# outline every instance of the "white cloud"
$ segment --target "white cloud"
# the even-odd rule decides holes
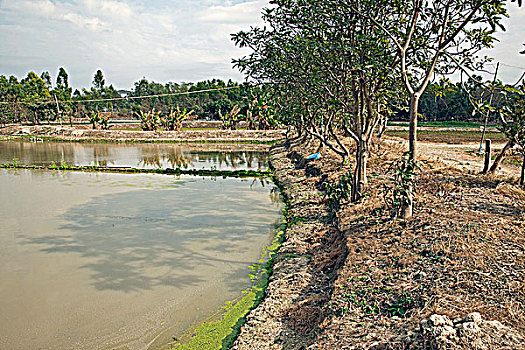
[[[61,65],[67,68],[74,87],[89,87],[95,71],[100,68],[104,71],[107,81],[123,88],[131,87],[132,83],[143,76],[156,81],[191,81],[212,77],[242,79],[239,73],[231,69],[231,59],[244,55],[247,51],[236,48],[230,39],[230,34],[261,23],[260,16],[261,9],[268,5],[268,0],[241,1],[213,0],[51,0],[0,0],[0,74],[24,77],[30,69],[39,72],[49,70],[54,76]],[[486,52],[502,62],[517,66],[525,66],[525,55],[519,55],[525,36],[525,8],[517,9],[514,3],[509,3],[511,19],[506,21],[508,32],[497,35],[501,40],[496,49]],[[520,73],[519,69],[502,66],[502,78],[510,80]]]
[[[518,7],[516,3],[509,3],[508,7],[510,18],[504,20],[505,32],[496,33],[496,37],[500,40],[493,49],[484,51],[483,53],[494,58],[494,62],[499,62],[502,64],[499,70],[498,77],[507,83],[515,83],[525,70],[525,55],[520,55],[519,52],[525,50],[525,24],[525,8]],[[492,65],[491,69],[494,69],[494,65]]]
[[[0,4],[0,37],[3,43],[0,47],[0,74],[25,76],[30,69],[38,72],[49,70],[53,75],[61,65],[67,68],[74,87],[88,87],[96,70],[100,68],[105,72],[106,81],[120,87],[131,87],[132,83],[143,76],[159,81],[193,80],[216,77],[241,79],[240,74],[231,69],[231,58],[241,56],[244,51],[235,48],[230,39],[230,34],[260,22],[260,10],[267,4],[266,0],[251,1],[247,2],[211,0],[148,1],[138,0],[3,0]]]
[[[93,17],[91,18],[82,16],[78,14],[74,13],[68,13],[61,17],[82,29],[88,29],[94,31],[100,31],[104,29],[105,25],[99,18]]]
[[[218,23],[225,24],[225,23],[238,25],[241,24],[250,24],[257,23],[260,16],[261,9],[266,5],[267,1],[254,1],[252,2],[243,3],[231,6],[211,6],[203,11],[200,16],[200,20],[204,22]]]

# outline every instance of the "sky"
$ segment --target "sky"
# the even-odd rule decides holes
[[[54,82],[59,68],[63,66],[69,74],[70,84],[76,88],[90,87],[95,71],[100,68],[103,72],[107,83],[111,83],[117,88],[130,89],[134,82],[145,76],[149,81],[164,82],[196,81],[214,78],[243,80],[241,73],[232,69],[231,58],[240,57],[247,52],[236,47],[230,38],[230,34],[261,23],[260,17],[261,9],[267,5],[267,0],[246,1],[237,0],[95,0],[0,0],[0,74],[25,77],[29,71],[49,71]]]
[[[510,17],[503,20],[503,22],[506,32],[501,31],[495,35],[498,41],[493,49],[482,51],[484,52],[480,53],[494,58],[493,64],[488,66],[489,70],[494,71],[496,61],[501,63],[498,73],[498,79],[501,79],[503,82],[512,84],[516,83],[525,70],[525,54],[518,53],[525,50],[525,4],[520,7],[515,3],[509,3],[507,7]],[[490,78],[486,74],[485,78]]]
[[[143,77],[158,82],[196,81],[215,78],[243,81],[243,76],[233,68],[230,59],[243,56],[248,51],[237,48],[230,39],[230,34],[261,24],[260,11],[268,4],[267,0],[43,0],[0,0],[0,74],[24,78],[30,70],[39,73],[49,71],[54,82],[59,68],[64,67],[69,74],[70,84],[76,88],[90,87],[96,69],[102,69],[107,82],[119,89],[130,89],[135,81]],[[495,49],[484,52],[506,65],[500,67],[500,77],[506,82],[514,82],[524,70],[510,66],[525,67],[525,55],[519,55],[525,41],[525,8],[518,8],[515,3],[509,3],[510,19],[504,20],[507,32],[496,35],[500,40]]]

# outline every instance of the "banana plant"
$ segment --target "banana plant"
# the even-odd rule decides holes
[[[224,115],[222,113],[220,109],[219,111],[219,115],[222,122],[223,123],[221,127],[222,129],[231,130],[235,130],[236,128],[236,124],[239,119],[240,106],[236,105],[235,105],[230,112],[229,112]]]
[[[157,130],[159,126],[160,116],[160,111],[156,111],[155,109],[150,110],[152,111],[146,112],[140,111],[136,114],[139,118],[141,121],[141,127],[143,131],[155,131]]]
[[[90,121],[94,130],[99,129],[105,130],[109,130],[109,125],[108,118],[102,115],[101,112],[97,111],[98,112],[92,111],[90,117]]]
[[[165,115],[161,116],[161,124],[164,129],[168,131],[180,131],[182,128],[182,122],[194,116],[194,110],[188,111],[185,107],[182,111],[178,105],[177,105],[176,109],[171,108],[169,113]]]

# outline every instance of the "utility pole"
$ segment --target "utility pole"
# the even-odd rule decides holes
[[[57,110],[59,118],[60,123],[61,127],[62,125],[61,113],[58,101],[56,95],[54,95],[55,103],[56,101]]]

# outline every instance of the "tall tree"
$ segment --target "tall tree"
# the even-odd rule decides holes
[[[22,79],[20,83],[22,88],[21,95],[23,96],[22,101],[26,102],[26,106],[33,112],[33,121],[36,125],[39,121],[45,118],[49,119],[54,115],[54,110],[50,108],[51,104],[42,102],[48,102],[51,96],[45,81],[33,72],[29,72],[26,78]]]
[[[397,49],[401,79],[410,101],[409,144],[409,155],[411,163],[417,159],[417,139],[418,111],[420,98],[433,78],[437,74],[450,74],[459,69],[474,70],[482,67],[483,61],[476,61],[476,53],[483,49],[491,46],[495,39],[494,34],[497,28],[504,29],[501,23],[502,18],[506,16],[505,0],[475,0],[471,1],[455,0],[437,0],[433,1],[417,0],[396,0],[394,1],[383,1],[383,14],[379,16],[369,14],[365,9],[359,9],[354,6],[347,7],[352,11],[369,18],[380,28]],[[412,199],[403,209],[403,218],[412,217]]]
[[[59,70],[56,83],[57,87],[62,88],[60,89],[65,89],[69,87],[68,77],[68,73],[66,71],[63,67],[60,67]]]
[[[48,89],[51,89],[52,86],[50,73],[47,71],[43,71],[45,72],[42,72],[40,77],[45,83]]]
[[[105,80],[102,72],[100,69],[95,73],[94,78],[92,83],[94,88],[99,91],[103,90],[105,84]]]
[[[271,83],[277,100],[275,104],[279,108],[284,124],[294,124],[298,130],[314,137],[342,157],[344,162],[350,152],[341,140],[341,133],[345,132],[355,141],[357,148],[352,200],[358,200],[363,194],[367,181],[366,170],[369,145],[374,129],[382,118],[381,112],[385,106],[385,91],[392,85],[394,58],[387,41],[383,40],[371,20],[343,8],[338,0],[302,0],[292,1],[278,0],[271,3],[275,6],[262,13],[267,28],[254,28],[250,31],[234,34],[233,39],[239,47],[250,47],[253,51],[250,55],[234,61],[235,65],[250,78],[261,84]],[[348,5],[360,7],[366,4],[366,10],[377,13],[382,9],[374,5],[374,1],[356,1],[347,1]]]

